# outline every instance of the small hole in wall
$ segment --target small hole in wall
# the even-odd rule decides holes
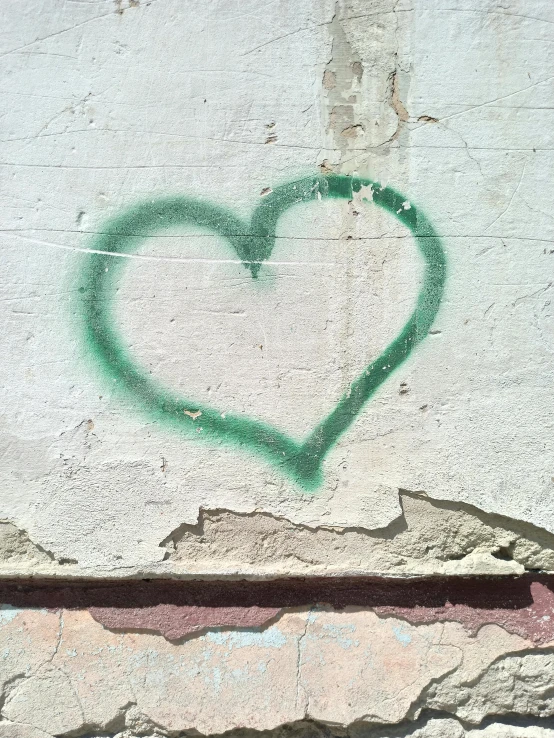
[[[499,547],[498,551],[492,552],[492,556],[498,559],[508,561],[513,561],[513,556],[509,546],[505,547]]]

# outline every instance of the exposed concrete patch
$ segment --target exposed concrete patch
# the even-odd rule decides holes
[[[68,560],[57,561],[53,555],[37,544],[33,543],[26,532],[10,522],[4,521],[0,521],[0,560],[3,564],[14,565],[23,564],[29,566],[35,564],[48,564],[52,562],[61,563]]]
[[[548,717],[554,715],[554,653],[551,651],[544,653],[513,654],[500,658],[491,665],[474,679],[463,679],[457,674],[448,675],[445,679],[430,687],[422,699],[431,709],[450,711],[466,723],[479,724],[489,716],[501,714],[525,714],[538,717]]]
[[[223,569],[259,572],[276,570],[290,574],[319,573],[333,571],[336,561],[340,559],[343,571],[360,571],[401,575],[440,575],[519,574],[527,570],[554,571],[554,535],[533,525],[498,515],[486,513],[468,504],[432,499],[420,494],[402,491],[400,495],[403,514],[384,529],[375,530],[319,528],[315,530],[263,513],[241,514],[223,510],[202,511],[197,526],[183,525],[163,543],[169,551],[168,558],[177,570],[184,562],[208,569],[218,557]]]
[[[197,524],[182,524],[162,541],[149,566],[85,567],[70,559],[59,558],[31,542],[27,534],[10,523],[0,523],[0,576],[25,576],[31,569],[36,576],[139,578],[150,577],[234,577],[263,578],[277,576],[327,575],[442,576],[518,575],[525,572],[554,571],[554,534],[531,524],[481,510],[465,503],[433,499],[422,493],[400,491],[401,515],[383,529],[309,527],[263,512],[244,513],[227,510],[201,510]],[[127,538],[117,543],[123,559]]]

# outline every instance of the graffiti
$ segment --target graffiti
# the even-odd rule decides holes
[[[392,189],[364,179],[332,174],[314,176],[278,187],[265,197],[255,210],[249,224],[219,206],[186,197],[163,198],[139,204],[108,222],[93,244],[80,275],[82,325],[88,348],[108,379],[126,394],[136,408],[163,425],[198,438],[196,420],[201,414],[204,439],[208,438],[213,443],[229,443],[260,454],[306,490],[313,490],[322,484],[322,462],[339,437],[350,427],[366,403],[389,376],[406,360],[413,350],[427,335],[438,311],[444,287],[446,269],[445,256],[440,240],[425,216],[413,205],[406,207],[406,198]],[[132,254],[148,238],[165,229],[185,225],[200,226],[227,239],[255,281],[264,262],[269,258],[274,246],[276,227],[281,215],[296,204],[322,198],[350,199],[364,187],[371,188],[371,203],[389,212],[412,232],[425,265],[423,278],[415,308],[397,337],[355,379],[330,414],[317,425],[306,439],[299,442],[267,424],[238,414],[234,415],[174,394],[157,382],[137,362],[129,352],[124,339],[119,333],[113,315],[114,290],[128,259],[114,259],[113,255]]]

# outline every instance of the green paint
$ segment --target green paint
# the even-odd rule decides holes
[[[250,223],[246,223],[226,210],[213,204],[183,197],[159,199],[139,204],[109,222],[91,247],[98,252],[87,255],[81,277],[84,290],[81,299],[84,330],[88,347],[107,377],[125,392],[139,410],[165,426],[199,437],[207,437],[213,442],[226,442],[259,453],[307,490],[316,489],[322,482],[321,465],[327,453],[348,428],[377,389],[427,335],[439,308],[445,281],[445,255],[438,237],[426,217],[412,205],[407,210],[402,205],[407,199],[390,188],[383,188],[369,180],[339,175],[320,175],[290,183],[275,189],[255,209]],[[278,220],[287,209],[299,203],[322,198],[350,198],[363,186],[372,187],[374,204],[391,213],[413,233],[425,264],[425,272],[415,308],[399,335],[354,381],[334,409],[303,442],[296,441],[271,426],[244,416],[227,414],[224,419],[219,410],[177,396],[159,384],[135,361],[118,332],[113,316],[115,286],[127,261],[108,255],[134,253],[146,239],[165,229],[185,225],[200,226],[226,238],[255,280],[263,262],[269,258],[273,248]],[[197,434],[198,422],[184,412],[192,409],[201,411],[202,434]]]

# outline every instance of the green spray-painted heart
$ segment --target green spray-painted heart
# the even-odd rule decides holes
[[[93,245],[93,253],[87,256],[82,277],[84,331],[88,346],[107,376],[132,399],[138,408],[159,422],[198,437],[196,432],[198,425],[190,412],[191,407],[201,412],[203,435],[215,442],[227,442],[258,452],[307,490],[317,488],[322,482],[321,464],[326,454],[355,419],[367,401],[394,370],[404,362],[416,346],[428,333],[438,310],[445,282],[445,255],[438,237],[424,215],[395,191],[367,180],[339,175],[320,175],[283,185],[267,195],[254,211],[250,225],[218,206],[181,196],[142,203],[111,221]],[[424,277],[415,308],[399,335],[352,383],[331,413],[319,424],[303,442],[297,442],[269,425],[240,415],[224,414],[220,411],[174,395],[154,380],[129,354],[113,320],[112,307],[115,283],[126,260],[112,257],[135,252],[144,240],[165,229],[187,224],[203,227],[227,239],[255,280],[263,262],[269,258],[274,246],[276,225],[282,213],[295,204],[325,197],[351,199],[363,186],[371,188],[373,203],[387,210],[412,231],[425,263]]]

